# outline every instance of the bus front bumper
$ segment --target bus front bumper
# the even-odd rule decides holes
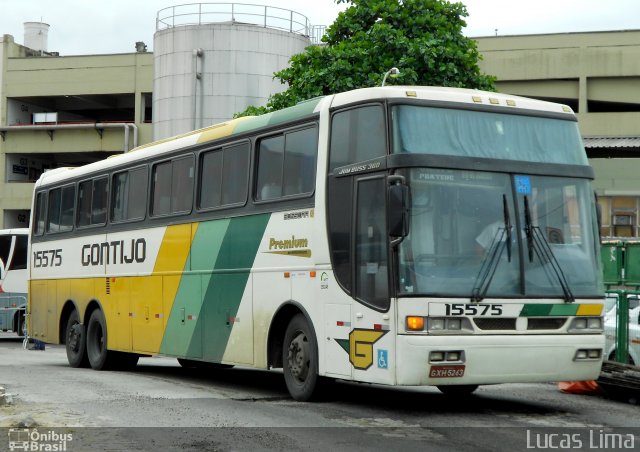
[[[588,335],[583,335],[471,336],[430,336],[404,335],[398,336],[397,347],[397,368],[396,377],[398,385],[413,385],[490,384],[516,382],[580,381],[597,379],[599,375],[604,351],[604,334]],[[593,357],[598,349],[599,358]],[[586,350],[587,358],[582,358]]]

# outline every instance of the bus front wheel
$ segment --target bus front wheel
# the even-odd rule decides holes
[[[75,368],[84,367],[88,367],[89,363],[86,350],[85,328],[80,322],[78,311],[74,310],[70,315],[67,322],[65,330],[65,345],[67,358],[70,366]]]
[[[286,386],[292,397],[299,401],[306,401],[312,398],[319,382],[318,369],[318,356],[316,339],[305,317],[301,314],[297,314],[291,320],[286,330],[283,345],[283,370]]]

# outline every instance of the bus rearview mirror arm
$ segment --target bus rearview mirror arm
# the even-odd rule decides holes
[[[389,184],[388,191],[388,226],[389,236],[393,238],[390,243],[393,248],[403,241],[405,237],[409,234],[409,214],[410,192],[409,188],[405,183],[404,177],[400,176],[390,176],[388,179]]]

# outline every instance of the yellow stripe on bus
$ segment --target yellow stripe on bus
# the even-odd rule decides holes
[[[599,316],[602,314],[603,304],[583,304],[579,306],[576,315],[581,316]]]
[[[186,262],[190,253],[190,249],[198,227],[198,223],[168,226],[163,239],[154,268],[154,274],[163,273],[166,275],[163,279],[162,289],[163,309],[165,314],[163,323],[165,328],[169,312],[171,312],[182,275],[185,269]],[[173,277],[168,277],[167,273],[173,273]]]
[[[198,143],[201,143],[210,141],[228,136],[232,134],[237,124],[242,121],[253,118],[254,117],[248,116],[250,117],[242,117],[232,120],[213,126],[203,129],[200,135],[197,140]]]
[[[167,226],[154,267],[152,276],[135,277],[130,280],[131,313],[132,351],[152,354],[159,353],[163,335],[166,328],[168,315],[171,311],[187,261],[198,223]],[[109,338],[110,345],[114,345],[111,340],[111,334]]]
[[[154,267],[153,273],[178,272],[183,273],[186,260],[189,255],[191,243],[197,230],[198,224],[194,223],[192,224],[187,224],[168,226],[165,232]]]

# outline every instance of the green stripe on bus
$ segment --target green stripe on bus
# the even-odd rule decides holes
[[[203,300],[202,293],[202,287],[207,287],[225,235],[231,220],[221,220],[205,222],[198,225],[198,229],[191,245],[191,250],[184,269],[185,274],[181,279],[164,334],[160,350],[162,354],[178,356],[185,356],[189,355],[194,358],[199,358],[203,355],[201,350],[193,349],[192,344],[201,343],[201,333],[199,327],[199,319]],[[189,270],[198,273],[189,275]]]
[[[215,264],[214,272],[205,291],[204,287],[203,311],[198,321],[203,322],[203,359],[215,361],[221,361],[225,352],[233,325],[230,319],[236,317],[259,246],[270,218],[270,214],[262,214],[231,219]],[[254,343],[244,345],[252,348]]]
[[[270,113],[269,113],[238,123],[234,129],[233,133],[234,135],[249,131],[266,126],[271,126],[283,123],[310,115],[314,112],[317,105],[322,99],[322,97],[318,97],[301,103],[297,105]]]
[[[580,305],[578,304],[573,304],[571,305],[565,304],[563,305],[553,305],[550,315],[553,316],[573,316],[577,315],[577,312]]]
[[[525,304],[520,314],[521,317],[533,317],[556,316],[575,316],[579,305],[542,304]]]
[[[236,317],[257,251],[270,217],[270,213],[229,219],[217,220],[200,223],[191,246],[191,250],[168,321],[160,353],[188,358],[218,361],[222,360],[233,325],[228,319]]]

